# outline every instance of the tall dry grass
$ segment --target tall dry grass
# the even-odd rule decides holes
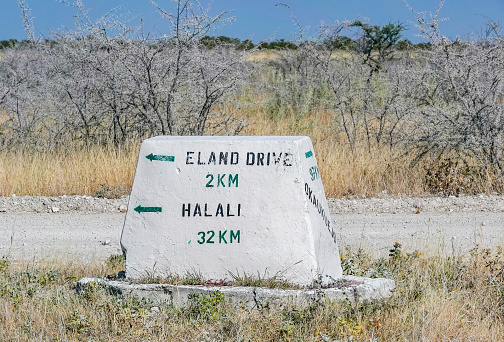
[[[426,172],[422,164],[413,165],[412,160],[404,154],[402,150],[392,149],[386,146],[374,146],[368,147],[363,138],[361,143],[352,152],[342,133],[337,133],[332,127],[332,113],[324,111],[319,111],[301,118],[291,117],[275,120],[270,118],[262,112],[256,112],[248,118],[249,125],[244,134],[257,135],[305,135],[311,138],[327,197],[360,196],[375,196],[385,192],[392,194],[426,195],[424,180]]]
[[[354,151],[350,150],[341,135],[336,135],[331,132],[328,114],[323,112],[300,119],[286,118],[279,120],[273,120],[258,112],[248,118],[249,126],[240,134],[247,135],[307,135],[312,139],[327,197],[356,196],[375,196],[384,191],[394,194],[424,195],[423,182],[425,171],[419,166],[411,168],[408,160],[401,155],[401,151],[396,151],[380,147],[368,148],[362,145]],[[112,146],[95,146],[87,148],[76,148],[70,143],[66,148],[55,151],[36,152],[24,150],[13,151],[5,150],[0,152],[0,196],[23,195],[55,196],[60,195],[95,195],[104,189],[131,189],[140,142],[131,142],[119,149]]]
[[[21,195],[55,196],[60,195],[94,195],[105,188],[117,189],[120,193],[121,189],[130,189],[132,184],[140,143],[119,148],[95,146],[88,148],[76,148],[70,145],[65,150],[38,152],[23,150],[13,151],[5,150],[0,152],[0,196]]]

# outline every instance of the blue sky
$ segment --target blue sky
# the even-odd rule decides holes
[[[211,15],[223,11],[233,11],[228,15],[236,17],[234,21],[213,34],[245,39],[251,37],[255,43],[272,36],[276,39],[295,40],[297,30],[286,7],[274,5],[280,2],[288,4],[302,27],[310,27],[313,31],[323,23],[329,24],[337,21],[360,19],[367,20],[367,23],[382,25],[400,22],[408,28],[403,35],[414,42],[424,41],[415,36],[420,33],[412,23],[414,16],[406,7],[401,0],[214,0],[211,9]],[[485,22],[484,15],[504,25],[504,0],[446,0],[440,16],[450,19],[440,25],[442,33],[452,39],[458,36],[469,39],[471,33],[478,33]],[[167,26],[148,0],[82,0],[86,6],[90,17],[96,19],[105,14],[111,9],[124,4],[120,12],[128,12],[131,17],[135,18],[132,24],[138,24],[142,18],[146,30],[161,34],[167,33]],[[37,36],[50,37],[49,30],[57,30],[64,27],[73,28],[73,9],[55,0],[27,0],[34,20],[35,32]],[[0,0],[0,40],[14,38],[20,40],[26,38],[17,0]],[[436,11],[439,0],[408,0],[409,4],[418,11]],[[156,0],[158,4],[169,12],[174,5],[172,0]],[[203,4],[208,4],[207,0],[202,0]]]

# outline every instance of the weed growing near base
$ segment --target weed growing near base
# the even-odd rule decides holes
[[[259,287],[273,288],[290,289],[299,289],[300,287],[287,281],[280,276],[266,277],[259,274],[256,276],[244,273],[244,274],[229,272],[230,279],[206,279],[201,272],[199,272],[192,270],[194,271],[189,271],[182,275],[173,274],[166,277],[161,277],[150,275],[134,282],[145,284],[160,284],[183,285],[220,286],[236,286]]]
[[[75,280],[85,276],[102,277],[116,272],[119,264],[116,257],[89,266],[73,262],[10,264],[8,258],[3,258],[0,271],[0,340],[24,340],[121,341],[128,340],[237,341],[394,341],[405,340],[412,341],[483,340],[496,341],[504,339],[504,258],[502,249],[488,250],[476,246],[469,254],[459,257],[422,254],[417,251],[404,251],[400,243],[395,243],[386,257],[375,258],[361,250],[342,250],[342,261],[347,274],[374,276],[388,276],[396,280],[397,288],[391,297],[376,302],[354,303],[314,303],[307,307],[247,309],[230,305],[219,291],[209,296],[193,295],[187,308],[175,308],[166,303],[156,303],[131,296],[111,295],[97,283],[78,295],[75,290]]]

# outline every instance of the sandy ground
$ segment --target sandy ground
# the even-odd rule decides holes
[[[42,213],[0,213],[0,256],[9,256],[10,260],[42,260],[73,257],[82,259],[83,261],[104,260],[112,254],[121,254],[120,239],[125,214],[117,213],[105,213],[95,214],[73,213],[54,214]]]
[[[385,256],[392,245],[396,242],[403,244],[405,252],[417,250],[425,253],[466,254],[477,244],[481,247],[492,248],[504,244],[504,198],[496,196],[472,196],[463,198],[391,198],[350,200],[340,199],[329,199],[329,205],[333,222],[338,235],[340,250],[344,251],[346,246],[353,248],[363,248],[376,256]],[[85,261],[103,260],[112,254],[121,254],[120,239],[128,197],[116,200],[99,199],[79,196],[69,197],[64,196],[55,198],[27,197],[14,197],[0,198],[0,256],[7,256],[12,260],[44,260],[56,258],[79,258]]]

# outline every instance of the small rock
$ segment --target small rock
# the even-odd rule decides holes
[[[60,211],[60,208],[56,207],[52,206],[54,207],[51,207],[51,211],[54,213],[56,213]]]
[[[7,208],[2,207],[1,209],[0,207],[0,212],[7,212]]]
[[[107,240],[109,239],[105,240],[103,243],[102,241],[102,245],[110,245],[111,241],[112,240]]]
[[[127,206],[123,204],[123,206],[122,204],[119,208],[119,212],[122,212],[123,213],[127,211]]]
[[[153,307],[149,310],[154,313],[158,313],[160,310],[160,308],[156,306],[157,307]]]

